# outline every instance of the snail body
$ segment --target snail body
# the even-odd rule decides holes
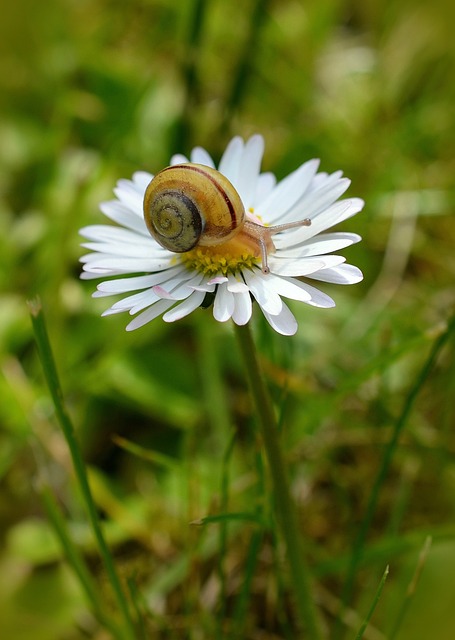
[[[267,260],[268,252],[274,250],[272,235],[288,229],[303,226],[308,226],[312,223],[307,219],[270,227],[265,226],[248,218],[240,196],[229,180],[222,174],[211,167],[194,163],[184,163],[165,168],[153,178],[146,188],[143,205],[144,218],[148,231],[162,247],[176,253],[185,253],[196,247],[213,247],[219,245],[225,245],[239,254],[246,251],[261,260],[263,274],[269,273]]]
[[[176,253],[182,253],[190,250],[197,245],[206,246],[221,244],[230,240],[241,230],[245,221],[245,210],[239,195],[228,179],[211,167],[192,163],[186,163],[169,167],[159,172],[147,186],[144,199],[144,219],[148,230],[161,246]]]

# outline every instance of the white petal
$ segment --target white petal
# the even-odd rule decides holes
[[[230,319],[234,311],[234,294],[228,291],[227,287],[227,283],[223,283],[218,286],[213,307],[213,314],[215,319],[220,322],[225,322]]]
[[[188,276],[184,277],[180,275],[167,283],[165,286],[158,285],[153,287],[153,291],[160,297],[176,300],[181,300],[185,299],[194,292],[195,288],[201,284],[204,277],[202,274],[196,273],[190,279]]]
[[[237,136],[232,138],[226,148],[220,161],[218,170],[234,184],[237,181],[240,161],[244,146],[243,138]]]
[[[357,234],[340,232],[334,232],[320,235],[306,240],[291,249],[286,248],[290,243],[283,238],[277,239],[274,243],[277,250],[279,249],[279,256],[282,257],[297,259],[299,258],[325,254],[334,252],[361,241],[361,237]]]
[[[256,191],[252,204],[253,208],[256,208],[261,202],[267,198],[274,188],[276,184],[276,178],[274,174],[270,172],[266,172],[259,175],[256,186]]]
[[[179,266],[153,274],[112,280],[102,282],[97,287],[99,293],[103,295],[110,295],[132,291],[135,291],[151,287],[157,284],[162,284],[176,275],[185,271],[185,268],[180,265]]]
[[[315,173],[319,164],[319,160],[312,160],[302,165],[277,184],[273,190],[264,201],[258,203],[255,209],[255,213],[259,215],[267,222],[271,224],[285,221],[283,217],[286,213],[291,210],[299,199],[303,196]]]
[[[335,302],[331,297],[305,282],[297,281],[301,287],[307,291],[311,296],[310,300],[307,300],[306,303],[312,306],[323,308],[331,308],[335,307]]]
[[[191,162],[194,163],[200,164],[214,168],[215,168],[214,162],[209,154],[206,150],[201,147],[195,147],[191,153]]]
[[[239,169],[238,178],[234,185],[238,192],[246,209],[253,207],[253,201],[256,191],[257,184],[264,148],[264,140],[262,136],[258,135],[254,135],[246,142],[241,159]]]
[[[140,186],[138,182],[133,180],[127,179],[118,180],[116,185],[116,189],[120,191],[129,193],[131,195],[136,196],[143,197],[144,193],[143,189]]]
[[[132,315],[154,304],[161,299],[150,289],[146,290],[118,301],[105,311],[102,314],[102,316],[110,315],[113,313],[124,312],[128,312]],[[134,303],[137,303],[137,310],[135,310]]]
[[[321,172],[316,175],[312,181],[309,187],[308,192],[313,192],[326,187],[333,184],[339,180],[343,175],[343,171],[339,170],[329,174],[326,172]]]
[[[324,269],[310,276],[313,279],[330,283],[341,284],[355,284],[359,282],[363,279],[363,273],[356,267],[349,264],[343,264],[337,267]]]
[[[144,191],[141,189],[134,183],[129,180],[119,180],[117,187],[113,190],[118,199],[134,213],[139,217],[143,217],[143,207]]]
[[[82,280],[91,280],[98,279],[101,277],[115,275],[120,275],[120,274],[112,272],[110,270],[105,272],[101,271],[96,271],[92,272],[87,270],[83,270],[78,277]],[[82,268],[85,269],[85,266]]]
[[[304,302],[310,301],[311,296],[302,285],[300,281],[290,278],[277,277],[270,273],[267,277],[267,287],[281,296]]]
[[[275,315],[279,314],[281,311],[283,303],[279,295],[267,286],[267,277],[259,271],[252,272],[248,271],[245,271],[244,276],[247,284],[254,297],[263,309],[268,313]]]
[[[250,320],[252,313],[252,302],[249,288],[247,286],[243,281],[239,281],[235,276],[229,275],[227,287],[228,291],[234,294],[234,309],[232,314],[232,318],[235,323],[239,325],[244,325]]]
[[[163,320],[166,322],[173,322],[182,318],[188,315],[193,311],[200,306],[204,299],[206,293],[198,291],[194,291],[183,303],[177,305],[163,315]]]
[[[289,219],[297,220],[305,218],[309,218],[313,221],[315,218],[326,210],[343,195],[350,185],[350,180],[346,178],[342,178],[333,184],[324,185],[324,187],[316,191],[305,194],[288,215]]]
[[[229,275],[227,289],[233,293],[249,293],[249,289],[247,285],[243,281],[238,279],[232,275]]]
[[[273,274],[284,276],[308,276],[323,269],[337,266],[345,261],[345,258],[341,256],[330,256],[322,256],[303,258],[298,260],[282,258],[281,260],[278,256],[273,256],[269,258],[269,268]]]
[[[185,156],[182,154],[175,154],[171,157],[170,166],[173,166],[177,164],[189,163],[189,159]]]
[[[146,237],[133,231],[109,225],[91,225],[82,228],[79,230],[79,234],[88,239],[100,242],[110,242],[112,241],[135,245],[139,243],[145,245],[156,244],[150,235]]]
[[[363,209],[365,203],[363,199],[354,197],[349,199],[349,209],[344,213],[341,222],[353,216],[359,212]]]
[[[148,288],[148,289],[126,297],[114,303],[110,308],[112,310],[117,310],[128,311],[133,315],[157,302],[161,298],[152,289]]]
[[[97,272],[101,274],[111,273],[113,276],[121,273],[130,274],[141,272],[153,272],[163,270],[172,266],[173,258],[157,258],[153,259],[131,258],[120,258],[117,256],[110,256],[96,253],[85,256],[80,260],[88,262],[84,265],[83,269],[92,273]]]
[[[276,248],[292,247],[300,244],[314,237],[323,231],[345,220],[361,210],[363,203],[360,199],[354,198],[334,203],[318,216],[311,220],[311,225],[306,227],[303,226],[299,228],[287,231],[280,235],[277,235],[274,241]]]
[[[233,321],[238,325],[243,325],[247,324],[251,317],[252,313],[252,302],[251,297],[248,290],[248,292],[243,292],[235,293],[234,298],[235,307],[232,316]]]
[[[127,228],[147,237],[151,236],[145,224],[143,217],[139,217],[133,212],[127,206],[116,200],[112,201],[104,202],[100,204],[100,209],[104,215],[105,215],[110,219],[123,227]]]
[[[298,326],[296,319],[285,303],[283,303],[283,307],[279,315],[271,315],[262,309],[265,317],[274,330],[283,335],[290,336],[296,333]]]
[[[212,293],[216,290],[216,285],[209,282],[207,282],[197,286],[193,286],[194,290],[206,292],[204,293]]]
[[[144,195],[146,189],[148,185],[154,177],[151,173],[144,171],[136,171],[132,177],[133,181],[138,187]]]
[[[228,278],[224,276],[215,276],[208,281],[207,284],[211,285],[212,284],[220,284],[223,282],[227,282],[228,280]]]
[[[146,259],[152,257],[156,257],[155,254],[156,243],[152,242],[148,243],[143,243],[135,245],[128,243],[116,242],[118,243],[108,243],[96,242],[82,243],[81,246],[87,249],[103,254],[115,255],[120,257]]]
[[[176,302],[165,300],[159,300],[159,301],[131,321],[126,327],[126,331],[131,331],[136,329],[146,324],[154,319],[169,309]]]
[[[101,315],[101,317],[106,317],[118,314],[123,313],[126,311],[124,309],[118,308],[119,309],[107,308]]]
[[[105,253],[95,252],[93,253],[86,254],[80,257],[79,261],[86,264],[88,268],[99,263],[99,262],[109,260],[114,262],[118,260],[120,265],[120,257],[115,253]],[[164,253],[156,251],[153,249],[148,251],[148,258],[151,260],[163,260],[163,256],[166,259],[173,260],[169,251]],[[133,256],[131,260],[136,260]],[[114,265],[115,270],[116,265]]]
[[[159,298],[168,299],[178,300],[178,298],[176,298],[170,293],[166,290],[160,285],[154,285],[152,289],[154,294]]]

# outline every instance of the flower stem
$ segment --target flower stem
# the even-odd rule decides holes
[[[254,342],[248,325],[242,326],[234,325],[244,361],[261,431],[262,438],[271,475],[279,523],[286,548],[289,566],[293,582],[298,615],[301,626],[305,628],[310,640],[320,640],[323,636],[318,612],[313,600],[309,572],[303,551],[302,537],[299,530],[296,509],[291,495],[287,471],[279,441],[276,421],[269,393],[265,385],[257,357]]]

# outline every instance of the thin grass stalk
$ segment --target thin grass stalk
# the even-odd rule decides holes
[[[362,640],[365,631],[375,610],[380,598],[386,581],[389,573],[389,567],[387,566],[384,572],[379,585],[377,589],[372,603],[367,615],[358,632],[354,640]]]
[[[248,83],[252,70],[252,64],[254,52],[258,50],[259,35],[266,15],[269,0],[256,0],[248,22],[249,28],[239,55],[237,66],[233,74],[233,79],[226,102],[224,116],[219,128],[222,135],[224,135],[235,112],[240,106],[246,94]]]
[[[198,355],[198,369],[207,417],[210,427],[211,439],[215,441],[215,446],[225,448],[221,466],[220,491],[220,513],[227,513],[229,496],[229,464],[235,443],[236,433],[232,428],[232,418],[222,376],[216,329],[212,318],[203,317],[203,321],[196,323]],[[228,550],[228,532],[229,522],[226,518],[219,522],[219,538],[218,575],[220,583],[220,591],[218,599],[217,618],[217,638],[223,638],[227,599],[227,580],[225,566]]]
[[[219,549],[218,572],[220,583],[220,591],[218,613],[218,637],[223,639],[224,635],[223,626],[226,613],[227,593],[227,579],[225,567],[228,547],[228,520],[220,521],[219,530]],[[227,513],[229,500],[229,464],[234,447],[236,432],[232,433],[222,460],[220,496],[220,513]]]
[[[253,532],[250,541],[245,568],[243,574],[243,579],[242,588],[236,602],[236,606],[233,616],[233,625],[230,638],[234,640],[245,637],[245,632],[247,620],[248,606],[251,596],[253,578],[257,564],[260,550],[264,535],[264,531],[262,528]]]
[[[247,622],[248,604],[251,600],[254,575],[257,564],[265,530],[269,528],[270,524],[265,522],[263,497],[266,489],[266,481],[263,455],[261,451],[257,451],[256,456],[256,465],[258,481],[256,490],[257,494],[255,511],[260,521],[262,521],[260,528],[256,529],[251,536],[245,567],[243,574],[244,577],[242,587],[236,601],[233,617],[233,622],[230,639],[235,640],[240,637],[244,637]]]
[[[455,329],[455,314],[451,319],[446,330],[436,339],[424,364],[415,379],[414,383],[405,399],[402,410],[394,426],[391,439],[385,449],[379,470],[371,491],[366,511],[353,545],[351,559],[348,568],[342,595],[342,604],[334,637],[340,637],[341,631],[340,622],[343,610],[350,602],[353,594],[356,573],[362,558],[366,540],[376,509],[381,489],[385,481],[402,432],[407,423],[417,397],[419,393],[429,376],[442,349]]]
[[[127,600],[122,588],[112,557],[104,537],[89,484],[87,471],[71,420],[66,410],[58,375],[46,327],[41,303],[39,299],[28,302],[36,341],[44,373],[53,402],[57,419],[61,427],[70,452],[76,477],[100,554],[121,616],[123,620],[123,639],[128,640],[134,640],[135,636],[134,624],[131,617]]]
[[[255,346],[248,323],[244,326],[234,325],[242,354],[252,395],[254,402],[262,440],[271,476],[278,519],[282,537],[285,544],[297,608],[298,621],[302,629],[306,628],[308,640],[320,640],[322,636],[322,625],[312,596],[313,590],[311,585],[309,569],[305,558],[301,533],[298,526],[297,514],[291,494],[287,470],[280,444],[277,426],[270,395],[265,385],[257,357]]]
[[[198,102],[199,88],[197,69],[200,53],[200,46],[207,5],[207,0],[194,0],[191,11],[190,22],[184,47],[181,71],[184,88],[184,99],[181,116],[176,128],[175,138],[173,148],[185,150],[189,145],[189,134],[191,122],[191,112],[194,106]]]
[[[218,440],[219,446],[224,447],[224,443],[231,440],[232,424],[232,416],[225,390],[220,359],[220,341],[217,333],[218,329],[213,322],[213,318],[208,318],[205,314],[201,314],[201,321],[195,324],[197,343],[198,365],[198,371],[204,402],[204,407],[210,427],[210,437]]]
[[[392,630],[389,635],[389,640],[395,640],[398,634],[413,598],[419,580],[428,556],[432,542],[432,537],[427,535],[423,547],[420,552],[415,570],[401,607],[400,608],[394,624]]]
[[[54,497],[49,487],[43,485],[40,489],[41,496],[49,520],[64,552],[67,560],[75,573],[91,607],[95,616],[104,627],[111,632],[114,638],[121,640],[122,636],[121,632],[109,617],[104,609],[104,605],[99,596],[99,590],[93,579],[79,550],[72,540],[65,521],[61,513]]]
[[[136,640],[147,640],[149,638],[146,627],[145,620],[147,608],[143,601],[143,597],[138,588],[136,579],[133,576],[128,578],[127,583],[131,601],[135,613],[135,617],[137,621],[136,626]]]

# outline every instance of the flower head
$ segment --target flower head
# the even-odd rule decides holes
[[[136,172],[130,180],[120,180],[114,191],[117,199],[101,204],[101,211],[118,225],[95,225],[82,228],[80,233],[90,241],[82,245],[93,252],[83,257],[83,279],[118,276],[100,283],[93,297],[127,294],[102,314],[107,315],[128,311],[133,317],[126,330],[134,330],[161,315],[167,323],[183,318],[200,306],[213,302],[213,316],[222,322],[232,319],[238,325],[246,324],[252,316],[252,300],[256,301],[270,325],[280,334],[291,335],[297,331],[297,322],[282,297],[297,300],[313,306],[326,308],[336,306],[329,296],[307,282],[313,280],[341,284],[353,284],[363,279],[360,269],[346,263],[343,257],[332,253],[359,241],[358,234],[342,232],[320,233],[361,211],[364,203],[357,197],[338,201],[351,182],[338,171],[332,174],[318,173],[318,160],[309,160],[277,184],[274,174],[259,172],[265,143],[260,135],[255,135],[245,142],[239,137],[233,138],[224,152],[217,170],[210,155],[200,147],[193,149],[190,160],[180,154],[171,158],[171,166],[190,162],[201,171],[193,170],[179,198],[193,216],[195,206],[188,200],[194,190],[197,200],[199,196],[192,174],[209,173],[210,182],[221,174],[222,185],[214,195],[204,195],[209,212],[218,207],[217,192],[225,194],[224,187],[233,189],[234,208],[228,201],[228,222],[202,223],[198,229],[198,235],[214,229],[215,242],[199,235],[192,240],[190,249],[181,246],[170,251],[168,240],[161,240],[160,232],[177,235],[168,213],[174,214],[178,207],[174,202],[150,192],[158,190],[151,186],[153,176],[145,172]],[[151,222],[148,213],[149,200],[158,198],[160,223]],[[239,224],[239,228],[229,232],[227,241],[218,229]],[[181,217],[179,210],[177,224],[189,233],[195,233]],[[168,169],[157,175],[169,177]]]

